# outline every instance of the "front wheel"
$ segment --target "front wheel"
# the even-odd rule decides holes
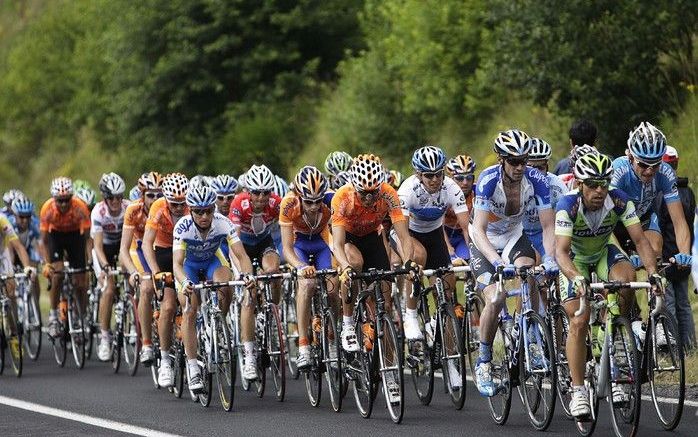
[[[471,375],[475,378],[475,368],[477,360],[479,356],[480,338],[479,326],[480,316],[485,306],[483,298],[474,292],[470,292],[466,298],[466,314],[464,318],[465,323],[463,324],[464,338],[464,348],[466,353]]]
[[[462,330],[460,321],[456,316],[452,308],[441,312],[440,336],[441,338],[441,360],[446,386],[452,402],[457,410],[462,409],[465,401],[466,393],[466,371],[465,358],[463,348]]]
[[[3,323],[4,339],[9,349],[9,356],[12,367],[17,377],[20,377],[22,373],[23,367],[22,335],[20,326],[17,325],[14,315],[8,304],[8,307],[3,309]],[[5,344],[0,344],[0,347],[5,347]]]
[[[552,336],[543,317],[536,313],[531,312],[525,315],[527,323],[528,332],[522,337],[526,339],[522,344],[528,344],[528,351],[524,351],[520,363],[519,377],[523,393],[525,407],[529,417],[529,421],[536,430],[543,431],[548,428],[552,420],[555,408],[557,383],[556,378],[555,351]]]
[[[512,385],[509,370],[510,363],[509,358],[510,348],[512,344],[512,340],[510,335],[506,330],[500,318],[492,345],[491,373],[493,382],[498,388],[494,395],[488,398],[488,403],[491,415],[496,424],[502,425],[506,423],[511,408],[512,392]]]
[[[129,375],[134,377],[138,369],[140,347],[139,336],[139,321],[136,308],[137,308],[135,300],[132,296],[128,296],[125,303],[125,307],[123,315],[123,326],[122,343],[123,357],[128,369]]]
[[[612,329],[609,347],[610,379],[610,388],[607,401],[610,407],[612,423],[615,434],[620,437],[636,435],[639,423],[641,402],[640,396],[641,390],[640,359],[634,335],[629,321],[625,317],[619,316],[612,321]]]
[[[402,363],[399,346],[399,341],[394,323],[388,315],[384,315],[381,321],[383,332],[382,336],[379,335],[378,343],[379,349],[379,360],[380,366],[379,370],[382,380],[383,392],[391,419],[396,424],[401,422],[404,414],[404,379]]]
[[[23,334],[24,345],[28,356],[32,360],[36,361],[38,358],[41,350],[42,340],[42,324],[41,315],[33,295],[29,294],[27,297],[25,313],[26,315],[26,321]]]
[[[573,418],[569,409],[572,396],[572,387],[570,371],[566,355],[566,344],[568,340],[569,326],[569,318],[563,307],[558,304],[551,304],[548,314],[548,322],[550,327],[555,353],[555,360],[557,375],[557,392],[564,414],[571,419]]]
[[[647,336],[646,353],[648,357],[647,363],[651,393],[657,415],[665,430],[674,430],[680,422],[683,409],[685,394],[685,379],[684,352],[680,334],[674,320],[666,310],[661,310],[653,316]],[[668,402],[664,399],[659,398],[669,398]]]
[[[298,355],[298,344],[299,336],[295,302],[292,298],[291,290],[286,287],[293,287],[293,282],[284,283],[284,298],[282,306],[282,319],[286,357],[285,359],[288,366],[290,376],[294,379],[298,379],[300,375],[296,362],[296,358]]]
[[[417,315],[418,323],[422,332],[422,340],[407,340],[407,346],[405,364],[410,371],[411,377],[415,390],[420,401],[424,405],[429,405],[432,399],[434,384],[434,363],[433,332],[427,333],[426,331],[427,327],[433,331],[432,326],[432,319],[424,312],[429,310],[427,306],[422,306]],[[432,339],[432,345],[430,346],[427,339],[428,334]]]
[[[216,365],[216,381],[222,406],[225,411],[231,411],[234,401],[235,383],[237,368],[237,355],[230,338],[230,333],[227,325],[220,320],[216,324],[217,328],[216,333],[216,339],[215,343],[217,347],[218,353]]]
[[[349,372],[353,381],[353,391],[356,405],[362,417],[369,418],[372,413],[376,387],[373,380],[375,362],[374,357],[375,332],[371,322],[367,319],[360,316],[356,325],[356,333],[360,351],[353,353],[348,353],[348,361]],[[366,315],[362,310],[360,315]],[[354,311],[360,311],[358,308]]]
[[[213,338],[207,336],[206,331],[212,328],[202,324],[197,331],[198,343],[197,361],[199,366],[203,383],[203,389],[198,395],[198,401],[202,406],[207,407],[210,405],[212,398],[212,375],[210,371],[210,361],[213,355],[215,346]]]
[[[86,353],[86,343],[84,325],[82,314],[78,300],[71,300],[69,304],[68,321],[69,333],[73,355],[76,366],[80,369],[84,368]]]
[[[266,328],[267,332],[267,352],[269,356],[269,368],[275,389],[275,393],[277,401],[283,401],[285,396],[286,373],[285,352],[283,336],[283,329],[278,308],[275,304],[269,304],[269,308],[267,312]]]
[[[333,410],[338,413],[341,409],[344,378],[342,362],[340,354],[340,337],[334,315],[328,310],[323,319],[323,333],[322,337],[323,363],[330,396],[330,400]]]

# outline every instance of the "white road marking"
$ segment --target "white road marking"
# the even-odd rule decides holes
[[[115,421],[100,418],[50,407],[9,397],[0,396],[0,404],[37,413],[83,423],[98,427],[120,432],[142,436],[155,437],[177,437],[177,435]]]

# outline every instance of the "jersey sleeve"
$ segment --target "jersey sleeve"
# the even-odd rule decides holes
[[[388,214],[392,223],[395,223],[408,220],[407,218],[403,213],[397,191],[393,187],[386,183],[383,183],[381,187],[381,191],[383,191],[383,198],[386,202],[388,207]]]
[[[288,195],[283,198],[281,203],[279,217],[279,224],[282,226],[293,226],[294,218],[294,213],[297,202],[296,197],[292,195]]]
[[[409,217],[410,213],[411,201],[414,190],[412,189],[411,178],[401,185],[397,191],[398,196],[402,213],[405,217]]]
[[[229,248],[236,243],[241,241],[239,237],[238,227],[234,225],[230,219],[225,216],[223,221],[226,234],[226,238]]]
[[[242,216],[242,193],[239,193],[234,199],[231,205],[229,213],[229,218],[233,223],[237,225],[241,224]]]
[[[526,174],[533,187],[536,206],[539,211],[552,208],[550,192],[550,185],[546,174],[544,174],[534,168],[528,168]]]
[[[39,228],[40,232],[49,232],[50,228],[50,218],[51,198],[42,205],[39,216]]]
[[[555,215],[555,235],[573,237],[574,217],[576,216],[577,196],[572,194],[561,197],[557,205],[557,211]]]
[[[190,216],[184,216],[178,220],[174,227],[173,234],[173,240],[172,251],[186,251],[186,242],[184,237],[187,230],[192,226],[193,222]]]
[[[331,217],[332,226],[337,226],[347,228],[348,220],[349,207],[351,199],[350,198],[351,192],[344,188],[340,188],[333,197],[331,202],[332,218]]]
[[[138,206],[136,203],[131,203],[127,208],[124,215],[124,220],[123,229],[134,229],[136,225],[134,218],[135,212]]]
[[[495,191],[498,181],[498,169],[495,167],[489,167],[482,172],[479,177],[475,189],[475,197],[473,203],[473,210],[490,211],[490,201]]]
[[[631,200],[628,200],[624,210],[620,216],[621,221],[626,228],[633,225],[641,223],[637,213],[634,204]]]
[[[5,242],[7,242],[18,239],[17,235],[14,228],[7,217],[3,214],[0,214],[0,228],[3,234]]]
[[[91,216],[91,236],[93,237],[99,232],[103,232],[102,223],[102,217],[99,211],[101,209],[99,205],[92,209]]]
[[[464,213],[468,211],[468,209],[465,196],[460,188],[456,183],[449,179],[448,179],[450,183],[448,183],[447,188],[447,202],[450,206],[452,210],[455,214],[459,214]]]
[[[664,199],[667,204],[674,202],[680,201],[676,174],[672,167],[662,161],[660,168],[659,175],[659,185],[658,189],[662,191]]]
[[[159,218],[161,214],[164,203],[159,203],[161,199],[159,199],[152,204],[150,209],[146,223],[146,229],[157,230],[159,226]]]

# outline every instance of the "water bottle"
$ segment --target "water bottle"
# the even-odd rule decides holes
[[[257,313],[256,318],[256,328],[258,332],[262,332],[264,329],[264,315],[261,311]]]
[[[201,313],[200,312],[197,316],[196,321],[196,327],[197,331],[201,329],[203,325],[203,317]]]

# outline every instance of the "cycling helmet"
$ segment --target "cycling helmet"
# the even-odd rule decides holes
[[[240,189],[245,189],[247,188],[245,184],[245,173],[243,173],[239,175],[238,180],[238,184]]]
[[[141,196],[141,191],[138,185],[136,185],[132,187],[132,188],[129,192],[129,193],[128,197],[130,201],[134,201],[139,199]]]
[[[232,176],[222,174],[212,178],[210,186],[212,187],[217,194],[226,194],[233,193],[237,190],[238,186],[238,181]]]
[[[264,165],[253,165],[245,174],[245,178],[244,178],[246,189],[253,191],[272,191],[275,187],[275,179],[274,175],[269,168]]]
[[[214,189],[208,186],[198,186],[196,187],[192,187],[187,191],[186,198],[186,202],[189,207],[194,208],[207,208],[215,204],[216,197],[216,193]]]
[[[185,175],[178,173],[171,173],[166,176],[163,181],[162,186],[163,195],[168,201],[175,202],[185,201],[188,188],[188,180]]]
[[[585,144],[584,145],[576,146],[572,150],[570,156],[572,166],[573,168],[574,164],[580,157],[590,153],[598,153],[598,150],[593,146]]]
[[[328,174],[335,176],[340,172],[348,170],[352,163],[352,157],[348,153],[341,151],[334,151],[328,155],[325,161],[324,166]]]
[[[118,174],[111,172],[110,173],[104,174],[102,176],[99,183],[99,189],[103,196],[114,196],[121,195],[126,191],[126,186],[124,181]]]
[[[73,194],[73,188],[71,179],[67,177],[59,177],[52,180],[50,191],[52,197],[62,197],[69,196]]]
[[[143,173],[138,180],[138,187],[141,192],[149,191],[153,190],[161,190],[163,179],[162,175],[159,173],[154,171],[150,171],[152,172]]]
[[[283,198],[288,192],[289,191],[289,187],[286,181],[282,178],[277,175],[275,175],[275,183],[273,191],[278,196]]]
[[[351,183],[351,175],[350,171],[343,171],[338,173],[338,174],[334,176],[333,183],[332,185],[335,190],[349,183]]]
[[[24,193],[17,189],[11,189],[4,193],[3,195],[3,199],[4,205],[8,208],[12,206],[12,203],[14,199],[20,196],[24,196]]]
[[[196,175],[190,179],[189,182],[189,187],[193,189],[202,186],[210,186],[209,182],[207,177],[202,175]]]
[[[387,178],[386,182],[388,182],[391,186],[397,190],[401,185],[403,181],[403,176],[401,172],[397,170],[390,170],[387,174]]]
[[[323,197],[328,188],[328,183],[327,179],[320,170],[312,166],[304,166],[295,177],[294,182],[294,190],[302,199],[311,200],[319,199]]]
[[[457,155],[449,160],[446,165],[446,169],[450,175],[461,174],[474,174],[476,167],[474,160],[468,155]]]
[[[577,179],[583,181],[587,179],[610,179],[613,173],[612,160],[607,156],[596,151],[594,152],[585,154],[576,161],[574,168],[574,174]]]
[[[530,137],[523,131],[516,129],[512,129],[500,132],[495,140],[493,151],[502,157],[515,157],[526,156],[529,154],[531,147]]]
[[[412,165],[415,171],[420,172],[435,172],[444,168],[446,161],[446,156],[441,148],[433,146],[424,146],[415,151],[412,157]]]
[[[84,180],[80,179],[77,179],[73,181],[73,189],[76,193],[78,189],[85,188],[93,189],[93,188],[90,183]]]
[[[19,215],[25,215],[32,214],[34,209],[33,203],[24,195],[20,194],[14,198],[11,204],[11,209],[14,214]]]
[[[648,122],[643,122],[630,133],[627,143],[630,153],[637,159],[644,162],[651,163],[660,162],[666,150],[666,139],[664,134],[657,128]]]
[[[530,140],[531,148],[528,156],[530,160],[548,160],[551,156],[552,152],[551,147],[544,139],[532,137]]]
[[[75,196],[77,197],[87,204],[91,210],[96,204],[96,194],[93,189],[84,187],[79,189],[75,190]]]
[[[379,189],[384,180],[384,171],[379,157],[372,154],[362,154],[355,158],[350,169],[351,179],[351,183],[357,191],[371,191]]]

